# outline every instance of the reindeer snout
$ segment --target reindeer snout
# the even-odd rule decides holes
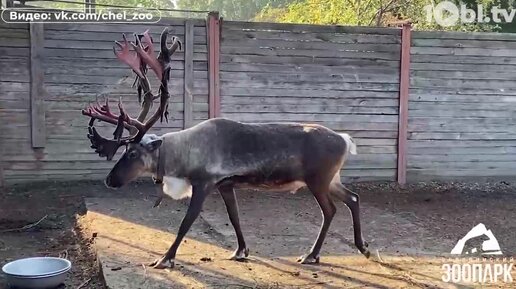
[[[110,174],[106,177],[105,181],[105,185],[110,188],[118,188],[122,186],[121,182],[120,182]]]

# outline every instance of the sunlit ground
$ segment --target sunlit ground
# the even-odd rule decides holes
[[[227,259],[234,249],[235,238],[222,208],[205,210],[202,217],[196,221],[179,250],[175,269],[155,270],[144,265],[165,252],[175,238],[174,234],[184,214],[184,204],[169,202],[158,209],[151,209],[151,201],[124,199],[88,199],[89,212],[80,222],[92,233],[97,233],[96,246],[107,284],[112,288],[283,288],[457,288],[460,286],[441,282],[443,258],[437,257],[417,257],[380,250],[377,255],[373,239],[372,251],[374,257],[368,260],[330,233],[324,248],[319,265],[299,265],[295,260],[308,249],[316,235],[318,223],[307,222],[306,218],[298,216],[288,221],[278,212],[262,213],[263,219],[257,220],[249,211],[241,217],[251,256],[247,262],[235,262]],[[275,228],[266,228],[259,224],[276,224]],[[506,283],[499,283],[492,287],[507,287]],[[297,229],[285,231],[293,224]],[[379,225],[369,224],[369,229]],[[465,288],[481,287],[470,285]],[[286,233],[278,235],[278,230]],[[268,230],[272,236],[266,236]]]

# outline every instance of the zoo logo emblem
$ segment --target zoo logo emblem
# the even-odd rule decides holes
[[[474,227],[461,239],[457,243],[450,253],[453,255],[472,255],[476,256],[485,255],[503,255],[498,242],[491,230],[488,230],[484,224],[480,223]]]
[[[513,258],[502,257],[502,252],[498,242],[491,230],[488,230],[484,224],[480,223],[474,227],[462,238],[457,243],[451,251],[451,255],[467,257],[466,259],[456,258],[451,258],[447,260],[448,262],[442,264],[442,281],[456,283],[495,283],[500,282],[509,283],[513,283],[512,270],[514,265]]]

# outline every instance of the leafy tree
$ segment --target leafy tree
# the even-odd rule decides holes
[[[164,8],[171,9],[175,8],[174,3],[168,0],[96,0],[94,3],[104,5],[113,5],[134,7],[153,8]],[[28,3],[34,6],[50,8],[63,9],[69,9],[71,8],[76,9],[85,7],[84,1],[70,0],[69,1],[77,2],[79,4],[66,3],[58,2],[36,1]],[[97,6],[96,9],[101,10],[105,8],[101,6]]]
[[[492,31],[498,28],[494,23],[483,24],[479,23],[466,24],[458,23],[457,25],[449,27],[442,27],[433,21],[429,22],[427,19],[427,11],[424,6],[441,1],[417,0],[305,0],[300,0],[284,7],[267,7],[258,14],[254,19],[258,21],[267,21],[293,23],[326,24],[366,25],[369,26],[387,26],[401,22],[408,21],[412,22],[417,29],[436,30]],[[477,4],[483,4],[485,8],[489,8],[494,5],[495,0],[470,0],[465,4],[470,8],[476,9]],[[459,6],[464,1],[455,1]]]
[[[246,21],[251,20],[263,9],[267,7],[273,8],[283,6],[293,1],[291,0],[177,0],[177,5],[179,9],[202,10],[219,11],[224,18],[228,20],[241,20]]]

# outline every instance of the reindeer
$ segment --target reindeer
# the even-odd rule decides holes
[[[238,208],[235,192],[235,188],[254,188],[265,190],[294,192],[305,186],[311,191],[322,211],[323,220],[317,238],[310,251],[297,260],[303,264],[318,263],[320,259],[319,254],[330,224],[336,212],[334,199],[343,201],[350,210],[354,229],[354,242],[359,251],[367,257],[371,255],[362,237],[359,213],[359,196],[345,188],[340,179],[340,171],[349,154],[356,154],[356,144],[348,134],[339,134],[321,125],[294,123],[242,123],[222,118],[214,118],[187,129],[158,136],[146,132],[160,119],[168,120],[167,105],[169,97],[168,84],[172,54],[181,46],[181,42],[173,36],[171,46],[167,45],[168,28],[161,33],[161,49],[159,55],[155,56],[152,39],[147,32],[135,36],[135,42],[129,44],[124,34],[124,43],[115,42],[122,50],[113,50],[118,59],[130,66],[136,75],[137,90],[142,106],[138,118],[132,118],[125,110],[120,100],[118,106],[120,111],[118,115],[111,112],[108,99],[104,105],[94,104],[83,110],[83,114],[90,117],[88,137],[92,148],[101,156],[111,160],[120,146],[126,146],[125,150],[104,181],[109,188],[120,188],[142,175],[152,175],[156,183],[161,184],[164,193],[174,199],[191,198],[186,214],[181,223],[175,240],[164,256],[149,264],[155,268],[173,267],[177,249],[193,223],[199,215],[206,196],[215,191],[219,192],[225,204],[229,218],[237,236],[237,247],[230,259],[243,260],[250,254],[240,227]],[[99,135],[94,126],[95,119],[116,125],[113,139],[107,139]],[[153,94],[146,74],[148,66],[160,80],[160,87],[157,95]],[[155,112],[145,121],[155,99],[160,102]],[[129,136],[123,136],[124,129],[129,132]]]

